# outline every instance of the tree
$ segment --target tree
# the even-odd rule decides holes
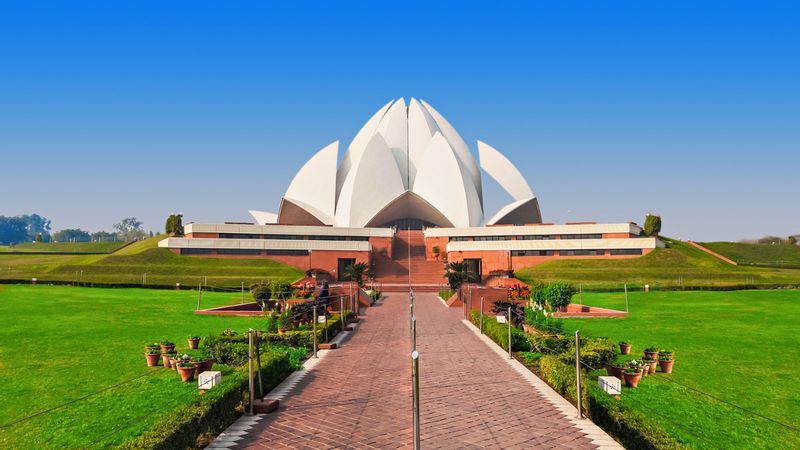
[[[19,216],[26,222],[28,241],[32,241],[37,240],[37,236],[41,235],[42,241],[38,241],[36,242],[49,241],[51,238],[50,234],[51,226],[51,221],[37,214],[32,214]]]
[[[182,223],[182,214],[172,214],[166,219],[165,229],[166,233],[170,236],[183,236],[184,230]]]
[[[91,239],[91,235],[86,231],[79,229],[65,229],[57,232],[53,234],[53,240],[60,242],[89,242]]]
[[[368,268],[367,264],[362,262],[360,263],[356,263],[349,265],[344,268],[344,275],[348,280],[352,281],[356,281],[359,287],[364,287],[364,276]]]
[[[791,245],[796,245],[797,243],[797,237],[793,235],[788,237],[788,243]]]
[[[555,308],[564,307],[571,303],[571,299],[577,290],[571,285],[564,282],[554,282],[545,286],[542,292],[542,295],[545,301],[550,307]]]
[[[35,242],[39,243],[43,242],[43,237],[42,233],[39,233],[36,235]]]
[[[117,230],[117,234],[122,240],[129,241],[136,240],[147,236],[142,227],[142,222],[133,217],[124,219],[120,222],[113,225],[113,229]]]
[[[10,245],[31,241],[28,236],[27,223],[23,216],[10,217],[0,216],[0,244],[5,245]]]
[[[762,238],[757,241],[760,244],[766,244],[777,245],[782,244],[785,242],[782,238],[774,236],[767,236]]]
[[[113,242],[117,241],[117,234],[104,231],[99,231],[91,234],[91,240],[98,242]]]
[[[661,230],[662,222],[661,217],[656,215],[648,214],[645,221],[644,228],[644,234],[648,236],[658,236]]]

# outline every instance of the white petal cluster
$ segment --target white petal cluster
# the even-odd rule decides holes
[[[332,143],[315,154],[298,172],[286,192],[277,219],[278,223],[351,227],[381,226],[394,220],[411,217],[421,219],[439,226],[460,227],[478,226],[484,224],[484,214],[481,171],[468,146],[448,121],[427,103],[412,98],[407,105],[403,98],[387,103],[367,121],[355,137],[337,167],[339,141]],[[537,200],[524,178],[508,159],[488,145],[478,141],[478,148],[483,168],[515,199],[486,224],[506,223],[502,220],[520,220],[520,213],[528,223],[541,222]]]

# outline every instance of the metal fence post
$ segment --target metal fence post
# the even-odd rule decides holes
[[[256,366],[257,370],[256,374],[258,379],[259,389],[259,397],[263,402],[264,394],[264,390],[262,377],[261,370],[261,366],[259,344],[259,335],[257,330],[254,331],[255,337],[255,342],[254,349],[256,360]]]
[[[577,398],[577,419],[583,419],[582,408],[581,378],[580,361],[580,339],[579,330],[575,330],[575,362],[576,376]]]
[[[198,286],[198,292],[197,305],[196,310],[198,310],[200,309],[201,297],[202,288],[202,284],[199,283]]]
[[[412,315],[411,320],[411,345],[412,351],[416,350],[416,317]]]
[[[480,333],[483,334],[483,321],[484,301],[484,297],[481,297],[480,308],[480,321],[479,325]]]
[[[580,292],[580,297],[579,295],[580,302],[581,307],[582,305],[583,292],[582,289],[582,284],[579,284]]]
[[[345,326],[345,322],[344,301],[344,295],[340,295],[340,315],[342,327],[342,331],[344,331]]]
[[[626,312],[629,312],[628,299],[628,294],[627,283],[625,283],[624,286],[625,297],[626,307]]]
[[[241,285],[241,302],[243,305],[244,301],[244,284],[242,280]]]
[[[249,403],[249,414],[254,415],[254,372],[253,349],[253,330],[249,328],[248,333],[248,371]]]
[[[414,450],[420,450],[420,430],[419,385],[419,353],[415,350],[411,352],[412,364],[412,382],[413,412],[413,420]]]
[[[314,304],[313,311],[313,354],[314,358],[318,358],[317,353],[318,344],[317,331],[317,306],[318,305]]]
[[[512,309],[510,305],[508,308],[507,323],[508,321],[508,353],[509,359],[513,359],[512,352],[512,324],[511,326],[512,319],[511,315],[512,313]]]

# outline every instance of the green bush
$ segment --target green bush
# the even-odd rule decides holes
[[[564,282],[557,281],[549,284],[544,287],[542,292],[542,296],[548,305],[553,308],[557,308],[570,305],[572,296],[575,294],[576,290],[572,285]]]
[[[524,312],[526,324],[544,332],[545,334],[550,333],[563,333],[563,324],[562,320],[545,314],[546,312],[540,304],[537,303],[533,306],[526,307]]]
[[[645,222],[643,229],[643,233],[647,236],[654,236],[658,234],[661,230],[662,224],[662,220],[660,216],[648,214],[646,217]]]
[[[209,390],[203,395],[199,395],[193,403],[174,410],[163,412],[157,419],[153,427],[141,435],[121,445],[120,448],[131,449],[154,449],[199,448],[209,443],[213,437],[222,432],[238,418],[243,404],[248,401],[248,384],[247,369],[242,367],[224,375],[221,384]],[[275,387],[293,371],[289,353],[277,351],[264,354],[261,358],[262,362],[261,377],[265,384],[265,393]]]
[[[605,338],[594,338],[590,339],[582,339],[580,353],[581,361],[590,367],[597,369],[603,369],[605,365],[614,361],[616,357],[618,348],[616,344],[610,340]]]
[[[483,332],[496,343],[501,346],[504,350],[508,350],[508,324],[503,324],[497,323],[495,317],[483,316]],[[512,327],[512,351],[531,351],[531,346],[526,333],[520,329]],[[472,311],[472,322],[477,326],[480,322],[480,313]]]
[[[270,289],[271,287],[272,298],[276,299],[285,300],[289,299],[293,296],[294,288],[291,283],[284,281],[276,281],[276,282],[271,283]]]

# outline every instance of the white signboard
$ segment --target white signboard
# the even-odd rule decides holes
[[[497,323],[506,323],[506,317],[501,315],[496,316]]]

